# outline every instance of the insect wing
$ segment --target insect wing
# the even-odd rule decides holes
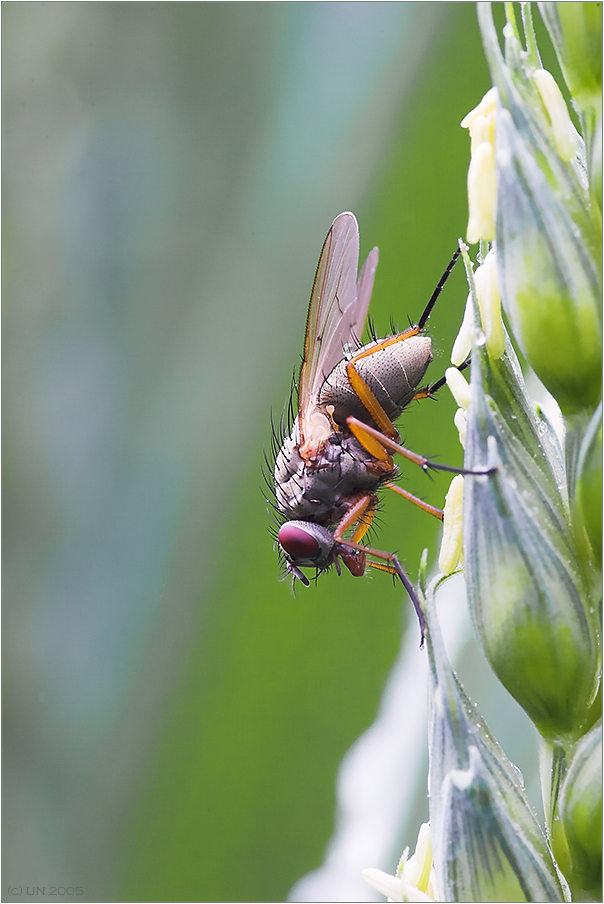
[[[356,339],[360,339],[363,331],[369,305],[374,282],[375,274],[378,262],[378,248],[374,247],[365,262],[361,270],[357,283],[357,301],[354,307],[356,316],[355,321],[351,326],[351,333]]]
[[[372,251],[357,282],[359,247],[359,233],[356,219],[352,213],[343,213],[336,218],[327,236],[320,256],[310,301],[300,382],[299,407],[301,440],[305,449],[310,450],[312,427],[312,416],[316,407],[319,391],[325,378],[343,357],[344,346],[360,337],[365,323],[377,260],[377,248]]]
[[[304,409],[316,399],[323,379],[342,357],[342,342],[350,341],[348,335],[342,337],[340,328],[344,311],[356,301],[356,275],[358,266],[359,244],[358,226],[353,213],[343,213],[336,218],[327,235],[320,255],[310,300],[306,330],[303,362],[300,381],[300,411]]]

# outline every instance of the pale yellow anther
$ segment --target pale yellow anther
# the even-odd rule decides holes
[[[471,350],[474,322],[471,296],[469,293],[466,303],[463,320],[458,334],[453,345],[451,356],[451,363],[456,367],[463,363],[468,356]]]
[[[469,129],[471,140],[471,158],[468,173],[468,189],[469,217],[467,231],[467,239],[470,245],[480,240],[491,241],[495,235],[495,219],[496,185],[494,140],[497,91],[493,87],[482,99],[480,103],[462,119],[461,126]]]
[[[505,336],[501,312],[501,300],[498,286],[496,257],[494,247],[488,253],[483,264],[476,270],[475,277],[476,292],[481,315],[482,326],[486,339],[486,347],[491,358],[498,359],[503,355],[505,348]]]
[[[462,374],[456,367],[446,369],[445,376],[447,384],[455,400],[460,408],[467,409],[470,402],[470,387]]]
[[[466,409],[458,408],[454,417],[454,423],[458,430],[459,434],[459,439],[462,446],[465,450],[467,427],[467,420]]]
[[[568,162],[573,158],[577,151],[579,145],[576,131],[569,116],[568,109],[561,92],[554,78],[548,70],[538,68],[533,75],[538,91],[551,123],[554,143],[561,159]]]
[[[494,145],[489,141],[484,141],[475,148],[470,161],[467,180],[468,194],[469,215],[466,238],[470,244],[477,243],[481,238],[485,241],[492,241],[495,236],[496,174]]]
[[[463,499],[463,475],[456,475],[452,481],[445,500],[443,523],[443,535],[439,557],[439,566],[442,573],[446,575],[451,574],[457,567],[463,554],[462,533]]]
[[[471,145],[471,155],[479,145],[484,142],[489,142],[494,145],[495,116],[493,112],[486,115],[478,115],[474,120],[470,129]]]
[[[476,118],[480,116],[486,116],[495,112],[497,101],[497,89],[493,86],[483,97],[478,105],[469,112],[460,123],[461,127],[465,128],[472,129]]]

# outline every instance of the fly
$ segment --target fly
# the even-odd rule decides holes
[[[361,345],[360,339],[365,323],[378,260],[378,249],[373,247],[358,276],[359,232],[355,215],[345,211],[334,220],[321,251],[310,300],[298,392],[297,414],[276,455],[273,478],[276,514],[281,522],[276,539],[288,573],[308,586],[310,582],[301,569],[311,567],[318,573],[334,565],[340,574],[342,562],[355,577],[364,574],[367,565],[398,576],[411,598],[418,617],[423,645],[425,625],[423,611],[409,577],[395,555],[361,543],[372,522],[377,508],[377,491],[386,486],[442,521],[443,513],[392,483],[399,471],[391,455],[399,454],[423,468],[465,473],[463,469],[436,464],[402,446],[395,422],[411,400],[430,397],[445,381],[419,389],[432,357],[430,338],[422,333],[433,307],[460,253],[455,253],[418,322],[402,332]]]

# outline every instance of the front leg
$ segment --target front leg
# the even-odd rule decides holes
[[[347,425],[350,430],[368,452],[375,456],[377,448],[382,450],[382,457],[388,454],[386,450],[398,453],[420,467],[425,473],[432,469],[458,474],[480,476],[489,475],[495,472],[496,468],[472,470],[442,464],[431,461],[426,457],[413,452],[379,431],[355,417],[349,416],[346,420]]]

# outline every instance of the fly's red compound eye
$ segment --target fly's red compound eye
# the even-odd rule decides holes
[[[281,546],[293,559],[312,559],[316,557],[320,549],[319,541],[304,529],[291,523],[284,523],[279,530],[278,539]]]

